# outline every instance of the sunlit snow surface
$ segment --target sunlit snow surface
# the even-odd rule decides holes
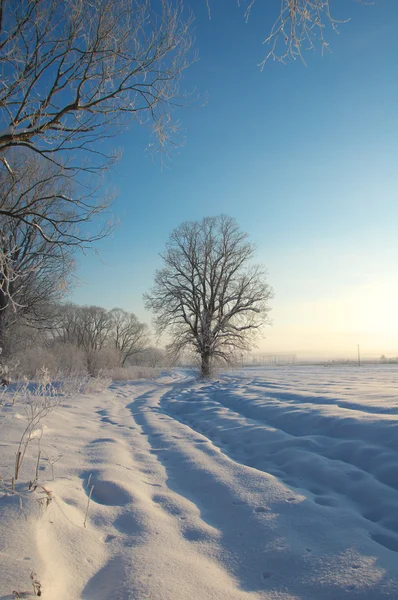
[[[41,447],[51,456],[62,456],[55,466],[55,481],[48,464],[42,458],[41,479],[55,497],[46,511],[37,512],[36,495],[24,496],[24,516],[16,499],[0,496],[0,598],[12,598],[12,590],[29,590],[29,574],[34,569],[43,584],[43,599],[72,600],[360,600],[398,600],[398,368],[382,365],[371,367],[298,367],[249,369],[227,372],[208,382],[201,382],[184,370],[169,371],[156,380],[116,383],[104,392],[76,398],[47,417]],[[7,407],[0,457],[0,473],[5,476],[23,420],[21,406]],[[26,481],[36,463],[37,449],[32,445],[20,479]],[[83,525],[88,496],[93,485],[86,529]]]
[[[368,564],[375,565],[374,558],[380,554],[386,557],[393,576],[398,577],[398,458],[398,370],[396,366],[335,367],[319,367],[251,368],[226,374],[215,381],[197,388],[169,394],[162,402],[163,409],[205,436],[217,447],[240,464],[272,475],[291,488],[294,494],[288,501],[299,504],[305,513],[312,509],[315,517],[308,532],[320,551],[330,558],[327,545],[336,543],[342,547],[333,560],[340,560],[345,552],[355,552],[366,546]],[[349,597],[383,598],[382,591],[366,594],[366,567],[356,584],[352,581],[334,597],[339,598],[350,592]],[[299,512],[288,536],[303,531]],[[336,581],[344,580],[343,574],[337,566]],[[326,590],[321,590],[318,597],[326,597]]]

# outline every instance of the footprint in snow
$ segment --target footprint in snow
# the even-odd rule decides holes
[[[121,513],[113,523],[113,525],[117,531],[124,535],[138,537],[143,534],[144,530],[142,523],[137,520],[131,512]],[[117,535],[113,537],[118,537]]]
[[[84,490],[88,496],[90,495],[91,500],[96,503],[107,506],[122,506],[130,503],[132,500],[131,494],[116,482],[99,479],[95,476],[90,478],[90,482],[87,477],[84,487]]]
[[[157,494],[152,497],[152,501],[159,505],[167,512],[172,515],[179,516],[180,516],[182,512],[180,508],[173,503],[167,496],[162,496],[164,495]]]

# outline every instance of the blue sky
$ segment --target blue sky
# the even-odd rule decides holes
[[[257,246],[257,259],[268,267],[270,284],[274,287],[273,323],[259,349],[265,352],[297,351],[302,355],[354,355],[359,342],[365,354],[398,354],[398,328],[396,314],[398,255],[397,226],[398,218],[398,58],[398,3],[394,0],[378,0],[368,6],[345,0],[331,1],[337,19],[351,17],[351,21],[339,27],[340,34],[326,33],[332,52],[321,57],[319,52],[306,53],[307,67],[299,61],[287,64],[268,63],[262,73],[257,66],[267,51],[262,43],[276,15],[280,0],[258,0],[246,25],[242,10],[229,0],[212,0],[210,21],[204,0],[195,2],[195,37],[200,59],[186,72],[182,87],[196,90],[207,103],[176,112],[182,123],[185,142],[163,166],[144,151],[149,141],[149,129],[134,125],[114,142],[124,150],[122,159],[105,183],[119,190],[114,209],[121,222],[113,236],[99,244],[99,256],[89,254],[78,261],[81,283],[71,296],[76,303],[126,308],[148,322],[151,316],[145,313],[141,294],[150,288],[155,269],[161,265],[159,255],[172,229],[184,221],[224,213],[235,217]]]

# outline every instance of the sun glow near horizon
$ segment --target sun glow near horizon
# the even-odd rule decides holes
[[[396,317],[396,300],[398,296],[398,282],[382,280],[377,282],[347,287],[346,291],[328,299],[317,299],[305,301],[294,301],[277,304],[272,312],[273,326],[266,329],[266,338],[259,344],[258,352],[296,352],[300,355],[311,357],[333,355],[349,356],[355,355],[357,343],[361,345],[364,355],[375,356],[383,354],[394,356],[398,355],[398,321]]]

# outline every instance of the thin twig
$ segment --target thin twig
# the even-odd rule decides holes
[[[88,514],[89,506],[91,498],[92,493],[94,488],[94,485],[92,485],[89,492],[87,504],[85,514],[84,523],[84,527],[86,527],[86,523]],[[91,479],[91,474],[90,477]]]

